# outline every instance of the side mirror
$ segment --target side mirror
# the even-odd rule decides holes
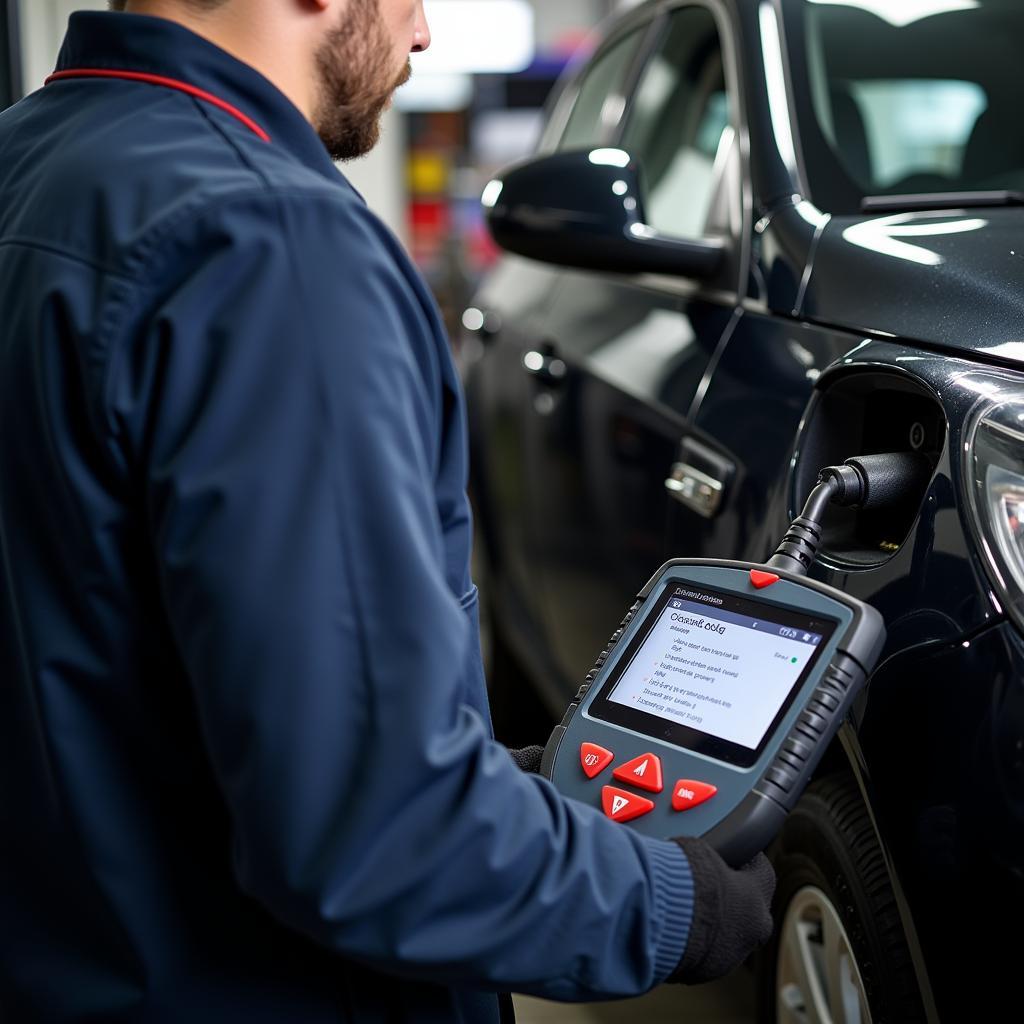
[[[540,158],[512,167],[488,185],[482,197],[491,233],[498,245],[509,251],[538,260],[573,267],[627,273],[657,273],[699,278],[711,277],[719,267],[726,246],[722,238],[678,239],[661,235],[646,223],[640,167],[623,149],[600,149],[587,152],[566,152]]]

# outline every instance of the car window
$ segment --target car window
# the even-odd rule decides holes
[[[988,103],[984,90],[975,82],[933,79],[884,80],[849,82],[844,95],[852,99],[866,134],[868,161],[865,168],[848,167],[856,177],[863,175],[864,184],[874,188],[888,189],[911,175],[942,175],[952,178],[959,174],[963,166],[967,143]],[[853,153],[843,152],[850,164],[856,163]],[[835,110],[829,109],[831,124],[835,125]],[[837,102],[843,103],[842,96],[836,95]]]
[[[724,77],[722,51],[714,17],[704,7],[690,7],[674,12],[660,45],[646,65],[632,103],[621,146],[641,163],[647,223],[660,233],[684,238],[704,234],[718,179],[716,166],[729,123],[729,106]]]
[[[569,150],[600,145],[618,125],[626,105],[625,95],[626,77],[646,29],[645,25],[629,33],[598,56],[584,74],[576,101],[559,144],[559,150]]]
[[[986,190],[1020,190],[1024,185],[1024,136],[1019,130],[1019,108],[1024,95],[1020,82],[1019,40],[1024,34],[1024,4],[1017,0],[961,0],[903,6],[875,0],[846,4],[809,0],[787,8],[796,104],[811,193],[816,204],[832,213],[858,212],[863,196]]]

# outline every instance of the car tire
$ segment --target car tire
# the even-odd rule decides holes
[[[758,960],[759,1024],[907,1024],[925,1019],[913,965],[882,853],[871,821],[854,779],[838,774],[813,782],[790,815],[770,852],[778,878],[773,910],[776,932]]]

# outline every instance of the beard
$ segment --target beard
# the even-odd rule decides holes
[[[350,0],[341,24],[331,30],[317,52],[316,61],[319,78],[319,98],[313,120],[314,127],[334,161],[351,160],[368,154],[379,141],[381,130],[380,121],[396,90],[408,81],[412,73],[411,62],[407,62],[397,77],[389,60],[394,48],[379,8],[379,0]]]

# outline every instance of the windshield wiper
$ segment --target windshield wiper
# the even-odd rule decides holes
[[[896,195],[869,196],[862,199],[861,212],[934,210],[951,209],[966,207],[988,207],[1024,205],[1024,192],[1004,190],[992,190]]]

